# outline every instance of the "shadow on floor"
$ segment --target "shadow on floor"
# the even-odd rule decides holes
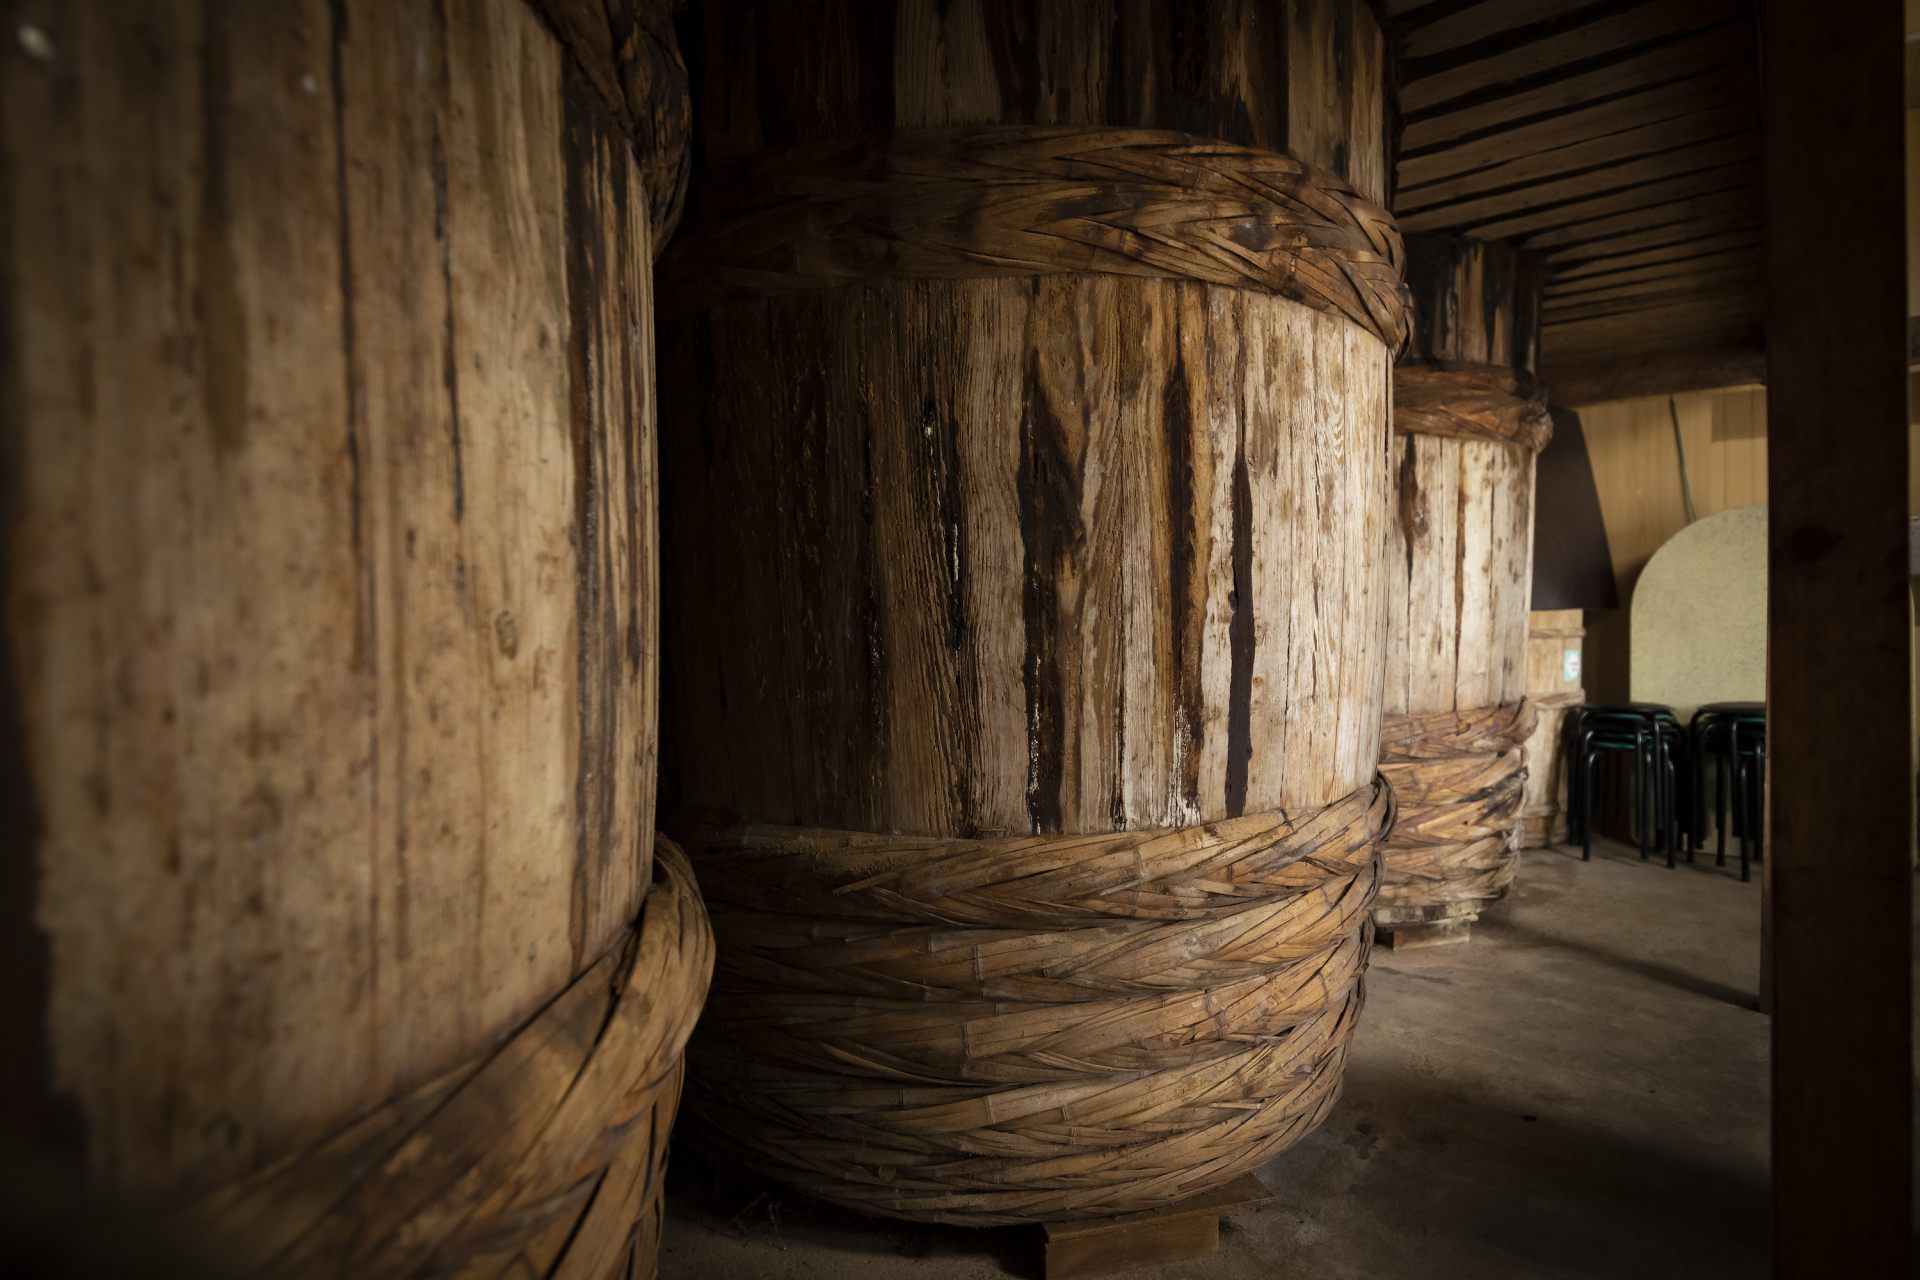
[[[1764,1167],[1732,1151],[1716,1152],[1684,1138],[1648,1144],[1566,1117],[1507,1109],[1436,1086],[1432,1078],[1400,1070],[1354,1072],[1343,1104],[1320,1131],[1267,1166],[1263,1176],[1282,1198],[1273,1208],[1240,1221],[1238,1231],[1266,1260],[1323,1276],[1755,1276],[1765,1273],[1767,1190]]]
[[[1630,956],[1561,935],[1543,932],[1507,919],[1488,920],[1485,931],[1488,935],[1508,939],[1520,945],[1547,948],[1577,956],[1608,968],[1751,1011],[1759,1011],[1758,993],[1714,981],[1677,967],[1640,957]]]
[[[676,1133],[666,1189],[670,1218],[777,1252],[814,1253],[823,1248],[873,1259],[868,1275],[893,1275],[885,1266],[886,1259],[972,1261],[996,1266],[1000,1274],[1020,1280],[1041,1280],[1042,1238],[1036,1227],[973,1228],[913,1223],[867,1216],[820,1201],[774,1182],[744,1172],[725,1170],[703,1156],[700,1130],[695,1126],[689,1134]]]

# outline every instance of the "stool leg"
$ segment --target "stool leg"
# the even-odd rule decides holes
[[[1716,832],[1716,867],[1724,867],[1726,863],[1726,828],[1729,803],[1730,780],[1728,775],[1731,762],[1726,756],[1716,756],[1715,763],[1716,787],[1715,824]]]
[[[1743,821],[1738,832],[1740,866],[1742,883],[1750,881],[1751,837],[1750,824]],[[1747,804],[1747,790],[1750,770],[1744,759],[1736,757],[1736,808],[1743,811]]]
[[[1679,836],[1676,814],[1677,767],[1669,755],[1662,770],[1662,782],[1666,790],[1666,821],[1665,839],[1668,870],[1676,867]]]
[[[1649,859],[1650,830],[1647,782],[1649,778],[1650,764],[1645,750],[1640,746],[1636,735],[1635,763],[1636,785],[1637,794],[1633,811],[1636,817],[1636,825],[1641,861]]]
[[[1594,811],[1598,786],[1594,771],[1603,752],[1589,752],[1580,764],[1583,779],[1582,816],[1581,830],[1582,834],[1582,861],[1591,861]]]

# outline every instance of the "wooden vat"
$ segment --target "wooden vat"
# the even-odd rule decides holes
[[[752,1164],[821,1196],[879,1214],[980,1223],[1098,1216],[1156,1205],[1229,1182],[1315,1125],[1336,1095],[1356,998],[1384,797],[1375,787],[1384,612],[1389,366],[1404,325],[1398,237],[1384,211],[1383,38],[1364,3],[1110,5],[996,0],[974,6],[838,5],[709,4],[692,66],[706,161],[662,281],[666,649],[664,792],[713,906],[725,960],[697,1057],[715,1130]]]
[[[1544,847],[1567,839],[1566,781],[1561,740],[1561,724],[1568,709],[1584,701],[1581,673],[1582,643],[1585,635],[1582,609],[1531,612],[1527,664],[1527,698],[1537,710],[1537,725],[1523,745],[1526,767],[1520,843],[1523,848]]]
[[[1389,615],[1382,773],[1393,783],[1399,812],[1385,847],[1385,874],[1374,919],[1383,929],[1439,928],[1461,937],[1485,904],[1504,895],[1511,883],[1524,772],[1520,749],[1535,721],[1525,699],[1535,457],[1552,430],[1543,399],[1532,381],[1538,342],[1539,275],[1528,261],[1507,246],[1436,235],[1409,243],[1409,284],[1416,306],[1413,345],[1395,375],[1395,496],[1390,534]]]
[[[650,210],[673,211],[686,140],[658,130],[685,112],[684,81],[663,12],[555,2],[550,22],[519,1],[176,6],[87,2],[25,10],[4,84],[7,687],[22,785],[8,794],[18,854],[5,932],[35,996],[11,1032],[102,1183],[199,1209],[257,1268],[277,1274],[401,1275],[527,1248],[532,1268],[638,1247],[637,1268],[652,1268],[635,1214],[655,1173],[629,1103],[670,1121],[677,1059],[705,984],[706,928],[690,883],[652,864],[657,620]],[[591,1171],[621,1189],[588,1215],[577,1181]]]

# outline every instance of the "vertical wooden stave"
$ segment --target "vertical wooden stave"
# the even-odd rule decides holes
[[[1517,846],[1521,782],[1517,774],[1525,732],[1486,735],[1486,711],[1525,705],[1534,472],[1544,407],[1532,378],[1537,357],[1540,275],[1532,262],[1510,246],[1434,234],[1409,240],[1409,286],[1414,298],[1414,337],[1396,379],[1396,498],[1393,519],[1385,772],[1403,794],[1402,826],[1385,844],[1387,876],[1375,918],[1384,928],[1470,923],[1485,903],[1505,894]],[[1497,719],[1530,731],[1530,711]]]
[[[274,1162],[501,1041],[628,933],[650,888],[657,631],[649,208],[645,146],[543,24],[516,0],[461,9],[352,2],[290,6],[24,6],[49,52],[9,66],[5,92],[8,460],[16,465],[6,567],[10,670],[37,842],[20,850],[47,953],[45,1007],[18,1046],[46,1056],[46,1088],[78,1117],[90,1173],[105,1184],[176,1201]]]

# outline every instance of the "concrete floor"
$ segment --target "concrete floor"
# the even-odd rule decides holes
[[[1213,1259],[1125,1273],[1136,1278],[1231,1280],[1241,1277],[1750,1277],[1763,1274],[1766,1224],[1766,1022],[1757,1012],[1759,886],[1706,863],[1673,871],[1612,845],[1583,865],[1574,851],[1527,852],[1516,896],[1481,920],[1470,945],[1376,955],[1342,1103],[1321,1129],[1261,1171],[1276,1201],[1223,1222],[1222,1249]],[[661,1269],[667,1280],[892,1276],[947,1280],[1040,1274],[1035,1230],[968,1231],[865,1219],[699,1166],[691,1132],[676,1152]]]

